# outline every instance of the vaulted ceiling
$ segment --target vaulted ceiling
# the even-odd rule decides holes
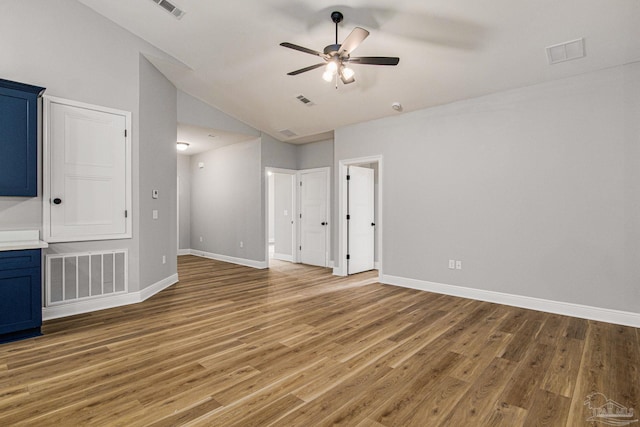
[[[174,62],[148,57],[179,89],[280,140],[294,143],[323,139],[338,127],[400,113],[391,108],[393,102],[401,102],[404,112],[435,106],[498,91],[539,83],[640,60],[640,2],[636,0],[442,0],[350,1],[348,6],[328,1],[243,0],[237,1],[169,0],[186,13],[178,20],[151,0],[77,0],[176,58]],[[397,67],[354,65],[356,83],[348,85],[328,83],[322,79],[322,68],[295,76],[286,73],[318,62],[319,58],[279,46],[284,41],[321,51],[325,46],[335,42],[335,27],[329,16],[333,10],[341,11],[345,17],[340,26],[340,42],[358,25],[372,33],[357,49],[354,56],[399,56],[401,61]],[[584,37],[586,57],[549,66],[545,47]],[[301,94],[311,100],[313,105],[305,105],[295,98]],[[288,138],[280,131],[291,130],[296,135]]]

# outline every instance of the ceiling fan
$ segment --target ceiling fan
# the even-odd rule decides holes
[[[338,44],[338,24],[342,21],[344,17],[342,13],[338,11],[331,12],[331,18],[336,27],[335,31],[336,37],[335,44],[331,44],[325,47],[322,53],[314,50],[286,42],[279,44],[285,47],[323,58],[324,62],[313,65],[287,73],[292,76],[316,69],[326,65],[326,69],[322,76],[325,81],[330,82],[334,79],[340,78],[344,84],[354,83],[354,71],[347,66],[351,64],[374,65],[381,65],[394,66],[399,63],[399,57],[350,57],[351,53],[364,41],[369,34],[367,30],[357,27],[349,34],[342,44]]]

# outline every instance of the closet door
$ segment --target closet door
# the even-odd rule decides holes
[[[128,125],[130,121],[129,113],[51,99],[46,110],[47,128],[48,176],[48,197],[45,201],[45,215],[49,220],[48,241],[70,241],[126,238],[131,236],[130,219],[130,150]]]

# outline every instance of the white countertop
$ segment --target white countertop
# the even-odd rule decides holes
[[[49,244],[39,239],[39,230],[7,230],[5,231],[0,231],[0,251],[35,249],[40,249],[48,247]]]

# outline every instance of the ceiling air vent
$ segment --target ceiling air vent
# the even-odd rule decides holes
[[[547,47],[546,50],[550,66],[551,65],[558,63],[581,58],[585,56],[584,38],[574,40],[570,41]]]
[[[184,16],[185,12],[177,7],[177,6],[166,0],[152,0],[152,1],[160,6],[165,10],[175,17],[175,18],[180,19]]]
[[[313,102],[303,95],[301,94],[295,97],[302,103],[307,106],[313,106],[314,104]]]
[[[298,135],[290,129],[279,130],[280,133],[288,138],[290,138]]]

